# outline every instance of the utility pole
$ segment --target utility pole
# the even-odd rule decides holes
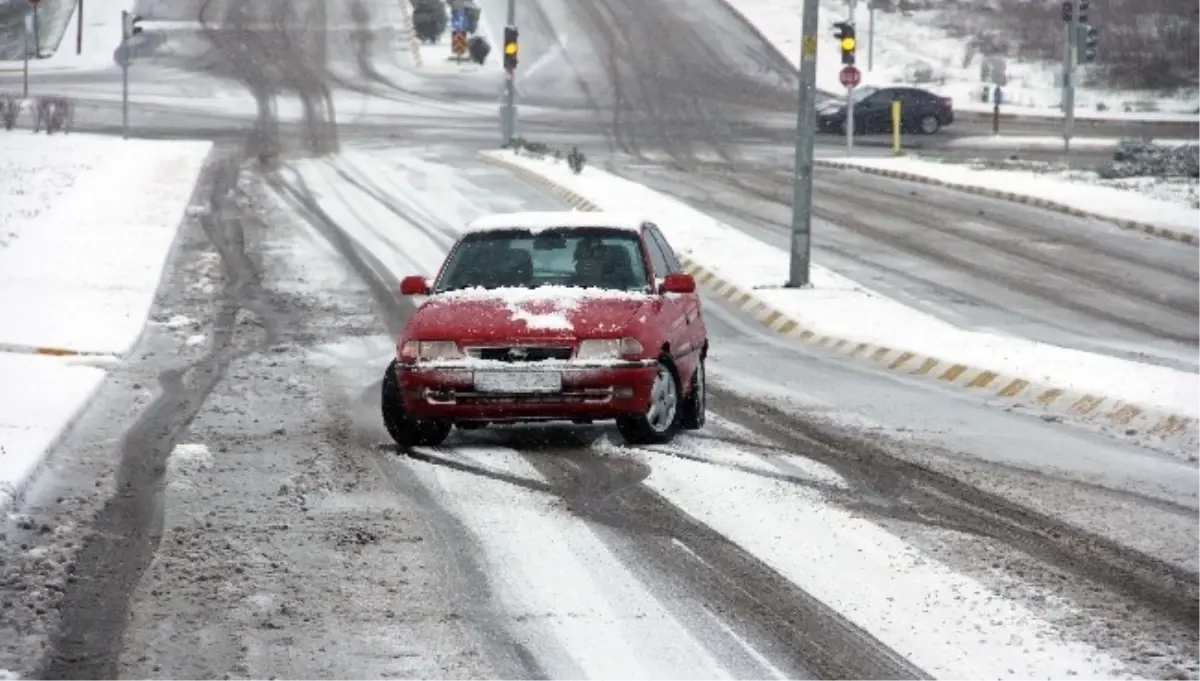
[[[23,72],[23,99],[29,99],[29,43],[30,35],[33,29],[33,23],[32,14],[26,14],[24,23],[23,42],[24,49]]]
[[[810,287],[812,183],[816,110],[816,80],[819,0],[804,0],[802,12],[802,50],[799,72],[797,127],[795,142],[795,160],[789,274],[787,288]]]
[[[143,28],[137,25],[141,22],[142,18],[123,9],[121,13],[122,39],[119,50],[122,55],[121,63],[122,71],[122,138],[128,140],[128,108],[129,92],[128,73],[132,55],[130,48],[130,38],[143,32]]]
[[[77,46],[77,55],[80,55],[82,50],[83,29],[84,15],[84,0],[77,0],[76,14],[77,28],[77,34],[76,38]]]
[[[1088,8],[1088,0],[1064,0],[1062,7],[1066,31],[1064,44],[1063,99],[1064,126],[1063,130],[1064,150],[1069,152],[1074,129],[1074,120],[1077,54],[1078,48],[1077,41],[1081,19],[1080,14]]]
[[[508,146],[516,135],[517,115],[515,99],[515,78],[519,49],[519,34],[516,25],[516,0],[508,0],[505,32],[504,57],[504,64],[506,73],[505,88],[505,102],[502,108],[502,134],[505,146]]]
[[[34,48],[37,59],[41,57],[40,46],[40,25],[38,11],[39,0],[33,0],[33,20],[34,42]]]

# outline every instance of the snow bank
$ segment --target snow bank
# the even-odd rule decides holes
[[[972,169],[956,163],[945,163],[905,157],[901,158],[862,158],[836,159],[837,164],[907,173],[951,184],[978,187],[1051,201],[1093,214],[1105,216],[1118,221],[1133,221],[1152,224],[1166,229],[1200,235],[1200,210],[1172,202],[1165,201],[1124,189],[1065,181],[1030,171]]]
[[[207,142],[122,141],[118,139],[74,134],[67,136],[4,135],[0,139],[0,200],[4,245],[0,247],[0,343],[7,346],[64,348],[82,352],[122,355],[136,343],[151,305],[174,237],[211,144]],[[50,179],[53,186],[41,187],[35,183],[40,179]]]
[[[1115,397],[1149,408],[1200,417],[1200,383],[1193,374],[1038,342],[965,330],[881,296],[816,264],[811,273],[813,288],[804,290],[783,289],[789,266],[789,253],[764,243],[650,189],[589,166],[577,176],[563,164],[515,155],[508,151],[484,153],[530,171],[590,200],[603,210],[641,211],[660,226],[677,251],[744,291],[756,290],[754,295],[803,326],[821,334],[924,354],[1063,389]]]
[[[0,134],[0,344],[8,349],[46,347],[115,355],[126,353],[139,337],[177,229],[211,142],[137,142],[82,135],[59,136]],[[74,365],[53,357],[0,352],[0,506],[8,504],[40,466],[46,454],[104,379],[104,369]]]
[[[14,495],[21,492],[26,482],[41,466],[46,452],[59,438],[62,431],[80,412],[104,378],[104,370],[92,367],[67,365],[57,358],[0,352],[0,510],[10,505]]]

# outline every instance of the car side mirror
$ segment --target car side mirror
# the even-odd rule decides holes
[[[414,295],[428,295],[430,291],[429,286],[425,277],[419,275],[405,276],[400,283],[400,291],[401,295],[409,296]]]
[[[696,288],[696,283],[694,278],[691,274],[681,273],[669,273],[664,279],[661,288],[662,292],[666,293],[685,294],[695,293]]]

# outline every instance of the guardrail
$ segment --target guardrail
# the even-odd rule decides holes
[[[29,99],[8,95],[0,94],[0,125],[7,131],[15,130],[24,114],[28,114],[27,118],[32,119],[32,129],[35,134],[44,130],[48,134],[59,132],[66,134],[70,132],[74,121],[74,106],[68,98],[59,96],[45,96]]]

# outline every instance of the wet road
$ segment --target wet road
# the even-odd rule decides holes
[[[1009,640],[1011,664],[1052,670],[1062,642],[1102,649],[1138,675],[1196,674],[1196,464],[981,404],[773,343],[711,299],[714,386],[712,426],[665,449],[623,448],[603,429],[456,434],[446,447],[401,454],[387,444],[378,420],[378,380],[394,333],[412,311],[394,292],[400,275],[431,269],[464,222],[486,212],[561,207],[553,198],[473,158],[474,147],[488,145],[491,105],[472,88],[444,78],[430,96],[405,71],[394,2],[231,2],[208,6],[205,32],[178,39],[179,52],[147,67],[146,89],[236,88],[258,114],[200,116],[141,105],[137,121],[220,140],[185,224],[146,337],[101,393],[4,532],[0,666],[43,678],[326,677],[916,678],[960,672],[939,650],[963,650],[982,634],[940,617],[989,613],[999,594],[1045,619],[1047,599],[1077,615],[1058,617],[1036,649]],[[673,20],[683,37],[667,46],[651,39],[673,18],[634,0],[595,0],[586,4],[522,3],[527,45],[570,34],[581,55],[564,68],[544,71],[546,96],[528,102],[547,133],[578,130],[622,158],[657,158],[678,193],[711,186],[755,205],[769,200],[707,170],[716,162],[769,178],[778,168],[743,166],[746,149],[771,141],[788,103],[769,83],[785,73],[767,51],[731,42],[727,59],[707,55],[717,3],[695,2],[696,15]],[[971,576],[988,594],[969,605],[940,586],[910,580],[946,569]],[[852,566],[898,585],[874,590],[837,572],[840,545],[858,546]],[[894,190],[863,201],[879,216],[912,197]],[[565,26],[596,28],[591,54]],[[815,508],[829,514],[807,526],[795,518]],[[808,563],[786,552],[795,546],[824,558]],[[838,523],[849,529],[822,545],[822,531]],[[180,314],[192,321],[183,331],[161,323]],[[566,105],[567,128],[545,110]],[[277,120],[285,108],[300,113],[295,124]],[[917,556],[908,567],[897,537]],[[943,197],[947,214],[968,210]],[[986,626],[1009,632],[999,615]],[[379,100],[375,113],[355,105]]]

